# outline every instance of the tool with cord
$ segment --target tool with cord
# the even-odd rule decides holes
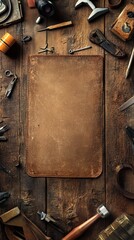
[[[97,213],[92,217],[80,225],[75,228],[69,233],[64,237],[63,236],[62,240],[72,240],[76,239],[82,235],[90,226],[100,218],[107,218],[105,217],[109,216],[109,212],[106,207],[102,204],[97,208]]]
[[[78,0],[75,5],[75,9],[76,9],[80,7],[85,4],[89,6],[92,10],[91,14],[89,15],[88,20],[90,22],[100,16],[105,14],[110,10],[107,8],[96,8],[94,4],[89,0]]]

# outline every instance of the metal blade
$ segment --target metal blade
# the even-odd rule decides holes
[[[120,106],[119,110],[122,111],[126,109],[132,105],[134,104],[134,96],[129,99],[124,103]]]

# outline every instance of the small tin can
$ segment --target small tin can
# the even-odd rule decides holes
[[[0,51],[4,53],[6,53],[12,46],[16,41],[12,35],[8,33],[7,33],[1,37],[0,42]]]
[[[110,225],[103,231],[100,233],[97,239],[98,240],[134,240],[134,218],[132,216],[125,214],[123,214],[120,216]]]

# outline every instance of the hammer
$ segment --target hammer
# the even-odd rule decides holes
[[[92,10],[92,11],[89,17],[88,16],[88,20],[89,22],[102,15],[108,12],[110,10],[107,8],[96,8],[94,4],[89,0],[78,0],[75,5],[75,9],[79,8],[80,7],[85,4],[89,6]]]
[[[93,224],[97,219],[102,218],[106,218],[109,214],[109,212],[106,207],[103,204],[101,205],[97,208],[97,213],[92,217],[80,225],[75,228],[69,233],[64,237],[63,236],[62,240],[73,240],[77,238],[82,235],[85,230],[87,230],[87,228]]]

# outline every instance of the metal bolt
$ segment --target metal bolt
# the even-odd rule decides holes
[[[88,46],[81,48],[73,50],[71,48],[68,53],[70,54],[74,54],[73,53],[81,51],[92,48],[92,46]]]

